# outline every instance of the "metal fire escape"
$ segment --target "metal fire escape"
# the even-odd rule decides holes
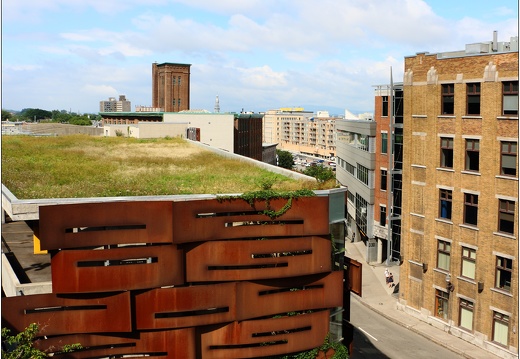
[[[388,242],[387,251],[387,266],[393,262],[400,262],[401,258],[400,251],[401,237],[402,203],[402,182],[403,148],[403,91],[402,86],[394,86],[391,72],[389,107],[390,121],[390,127],[389,146],[391,150],[389,158],[389,175],[387,178],[387,189],[389,187],[387,208],[391,209],[387,211],[388,219],[388,233],[387,238]]]

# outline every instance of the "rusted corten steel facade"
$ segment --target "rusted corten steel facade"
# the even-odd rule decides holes
[[[165,358],[227,358],[264,357],[298,352],[320,346],[329,331],[331,309],[343,306],[343,271],[332,271],[332,248],[329,225],[329,197],[306,197],[293,200],[291,208],[275,220],[261,213],[267,204],[260,200],[254,208],[242,199],[225,200],[159,201],[97,203],[46,206],[40,207],[39,235],[42,248],[51,252],[52,294],[2,298],[2,321],[19,332],[31,323],[39,323],[40,335],[46,337],[36,344],[42,349],[59,348],[66,344],[80,343],[85,349],[61,355],[70,358],[96,358],[117,355],[142,355]],[[270,200],[270,207],[278,209],[286,204],[286,200]]]

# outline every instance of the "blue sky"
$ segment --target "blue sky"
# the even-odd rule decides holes
[[[344,108],[356,113],[373,112],[373,85],[389,83],[390,67],[395,81],[402,81],[404,57],[421,51],[436,52],[462,50],[466,44],[492,40],[494,30],[498,31],[498,41],[509,41],[512,36],[518,36],[518,0],[477,1],[457,0],[219,0],[2,0],[2,108],[13,110],[28,108],[94,113],[99,112],[99,101],[124,94],[132,103],[132,110],[138,105],[151,106],[151,69],[153,61],[191,64],[191,108],[213,110],[216,95],[219,95],[221,111],[264,111],[281,107],[304,107],[311,110],[327,110],[342,115]]]

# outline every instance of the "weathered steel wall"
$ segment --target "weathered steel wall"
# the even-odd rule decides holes
[[[331,270],[332,250],[329,232],[328,197],[308,197],[294,200],[288,212],[274,220],[261,213],[265,208],[266,202],[257,202],[254,209],[243,200],[202,200],[179,202],[161,201],[97,203],[48,206],[40,207],[39,235],[42,248],[50,251],[53,294],[2,298],[2,321],[19,332],[31,323],[39,324],[41,339],[37,346],[57,353],[64,344],[81,343],[85,350],[64,354],[68,358],[91,358],[115,355],[137,355],[166,358],[218,358],[265,357],[307,350],[321,345],[329,329],[330,309],[343,306],[343,272]],[[285,200],[272,200],[269,207],[277,210],[286,204]]]

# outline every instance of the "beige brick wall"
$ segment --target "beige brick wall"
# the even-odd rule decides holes
[[[451,240],[450,272],[455,289],[450,295],[449,321],[454,327],[459,325],[459,298],[470,298],[474,303],[473,332],[476,337],[491,341],[493,332],[492,310],[497,309],[510,314],[508,350],[515,351],[518,346],[518,336],[512,330],[518,330],[518,246],[518,178],[510,179],[500,176],[500,139],[518,139],[518,116],[512,119],[502,116],[502,81],[518,79],[518,53],[480,55],[446,59],[437,59],[436,55],[419,54],[405,59],[405,71],[413,70],[413,85],[404,85],[404,138],[402,251],[404,263],[401,268],[400,296],[404,304],[435,316],[435,289],[446,289],[446,272],[437,269],[437,242],[439,238]],[[515,232],[513,236],[497,236],[498,214],[498,197],[516,198],[515,215]],[[496,254],[513,255],[513,273],[511,293],[506,293],[495,289]],[[478,175],[465,172],[465,141],[467,137],[480,139],[480,169]],[[461,279],[461,260],[462,244],[477,247],[476,277],[474,281]],[[463,225],[464,191],[479,194],[478,215],[478,227],[473,228]],[[481,82],[481,116],[466,116],[466,82]],[[454,157],[453,170],[440,170],[440,134],[449,135],[454,138]],[[438,220],[439,202],[439,187],[453,188],[452,217],[451,222]],[[441,116],[441,83],[455,83],[455,107],[453,116]],[[419,282],[411,276],[411,266],[417,265],[410,262],[428,263],[428,269]],[[484,70],[490,62],[495,63],[498,75],[496,81],[484,81]],[[437,71],[437,78],[428,82],[427,74],[432,67]],[[478,282],[484,282],[484,291],[478,292]]]

